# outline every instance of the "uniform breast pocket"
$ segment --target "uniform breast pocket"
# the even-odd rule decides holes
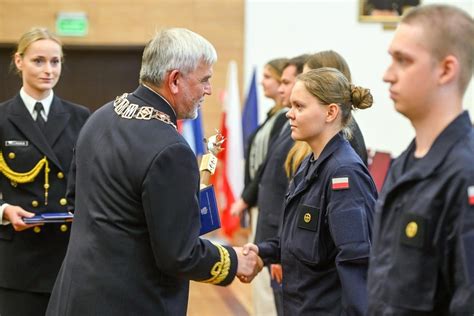
[[[289,243],[289,251],[292,252],[295,257],[304,262],[310,264],[318,264],[325,259],[326,255],[325,247],[323,246],[323,242],[319,236],[320,236],[322,217],[320,213],[320,208],[305,204],[298,206],[296,214],[297,218],[293,223],[292,232]]]
[[[15,146],[5,147],[2,152],[6,165],[14,171],[18,172],[22,172],[29,171],[35,164],[35,162],[40,161],[41,157],[31,144],[24,146]]]
[[[433,217],[436,212],[441,206],[437,203],[431,203],[432,212],[404,212],[400,214],[400,220],[397,227],[398,233],[398,237],[394,239],[395,258],[394,267],[391,271],[391,275],[388,279],[393,280],[393,285],[392,297],[394,305],[420,311],[431,311],[434,305],[434,297],[436,292],[439,270],[439,262],[436,255],[436,250],[433,244],[434,229],[437,225],[436,221]]]

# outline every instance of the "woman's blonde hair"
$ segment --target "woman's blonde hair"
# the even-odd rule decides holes
[[[356,108],[361,109],[365,109],[371,107],[373,99],[369,89],[364,88],[351,84],[345,76],[338,70],[334,68],[325,67],[317,69],[314,69],[298,76],[296,81],[302,81],[307,91],[316,98],[321,104],[326,105],[334,103],[339,106],[341,115],[341,128],[344,131],[350,122],[352,117],[351,111]],[[292,176],[304,158],[311,151],[307,143],[297,142],[288,154],[285,164],[285,169],[288,177]]]
[[[338,70],[346,77],[349,82],[351,82],[351,74],[350,69],[345,59],[338,53],[332,50],[327,50],[325,51],[318,52],[308,57],[305,64],[309,69],[316,69],[326,67],[334,68]],[[285,170],[288,177],[292,177],[303,160],[311,151],[311,149],[308,144],[304,142],[296,141],[292,148],[290,149],[285,162]],[[349,128],[344,128],[344,134],[349,140],[352,136]],[[350,118],[346,125],[349,125],[351,118]]]
[[[34,27],[27,32],[22,35],[19,40],[17,46],[16,50],[12,57],[12,67],[16,68],[16,73],[21,74],[21,71],[17,69],[14,62],[16,53],[22,57],[23,57],[26,51],[31,44],[37,41],[42,40],[51,40],[55,42],[59,45],[60,49],[61,56],[61,60],[63,63],[64,59],[62,48],[62,44],[60,40],[56,35],[51,32],[46,28],[42,27]]]

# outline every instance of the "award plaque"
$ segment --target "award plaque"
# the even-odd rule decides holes
[[[209,184],[211,175],[214,174],[217,164],[217,155],[222,149],[221,147],[224,141],[224,137],[218,132],[217,134],[210,137],[207,141],[207,145],[206,145],[208,153],[202,156],[200,168],[201,187],[200,194],[200,206],[201,226],[200,235],[202,235],[217,229],[221,227],[215,194],[214,187]]]

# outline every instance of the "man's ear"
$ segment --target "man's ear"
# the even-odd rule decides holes
[[[168,75],[168,82],[169,88],[172,94],[177,94],[179,91],[180,70],[172,70]]]
[[[458,60],[455,56],[451,55],[447,55],[440,63],[440,71],[439,82],[440,84],[444,84],[452,82],[454,80],[458,79],[460,71],[460,65]]]
[[[338,105],[334,103],[330,103],[332,104],[327,105],[326,122],[329,123],[334,121],[337,117],[340,110]]]

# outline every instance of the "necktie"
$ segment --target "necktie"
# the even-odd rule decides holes
[[[41,111],[43,111],[43,107],[42,103],[38,102],[37,102],[34,107],[34,109],[37,113],[36,124],[37,122],[38,126],[43,133],[45,128],[45,123],[46,123],[42,115],[41,116]]]

